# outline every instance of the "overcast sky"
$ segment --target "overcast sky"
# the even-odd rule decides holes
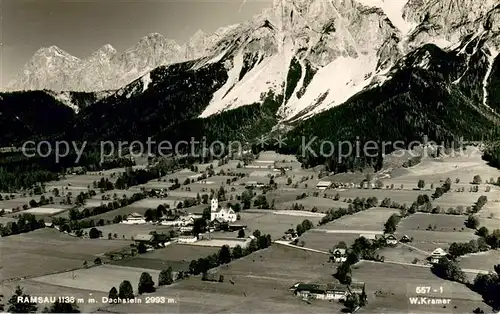
[[[109,43],[120,52],[133,45],[142,37],[153,32],[157,32],[182,44],[199,29],[209,33],[222,26],[241,22],[259,13],[265,8],[271,6],[272,0],[247,0],[243,5],[243,0],[96,0],[0,0],[0,72],[0,88],[7,84],[39,48],[55,45],[80,59],[86,57],[103,45]]]

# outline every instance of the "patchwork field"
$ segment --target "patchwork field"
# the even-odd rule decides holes
[[[156,285],[158,281],[159,270],[111,265],[105,265],[56,274],[38,277],[31,279],[34,281],[71,288],[107,292],[113,287],[119,288],[120,283],[124,280],[129,280],[136,294],[140,276],[142,272],[148,272],[152,277]]]
[[[499,214],[498,218],[485,218],[479,215],[478,215],[480,223],[480,227],[483,226],[487,227],[490,231],[496,229],[500,229],[500,216]]]
[[[156,231],[158,233],[163,233],[168,234],[172,227],[168,226],[154,225],[150,223],[139,225],[132,225],[122,224],[112,224],[101,226],[95,227],[100,231],[101,231],[104,239],[107,239],[108,233],[114,234],[116,233],[118,239],[131,239],[138,234],[147,234],[152,231]],[[90,228],[84,230],[84,232],[89,232]]]
[[[470,147],[465,151],[463,156],[452,157],[448,157],[440,159],[425,159],[419,164],[413,167],[405,169],[399,174],[390,179],[384,181],[384,183],[395,184],[395,186],[402,185],[416,187],[418,180],[422,179],[428,184],[434,183],[435,185],[449,177],[454,183],[456,178],[460,179],[460,184],[452,184],[452,188],[463,186],[466,187],[466,191],[468,191],[467,187],[475,175],[479,175],[484,181],[491,177],[496,178],[500,176],[500,170],[491,167],[481,158],[481,154],[476,148]]]
[[[295,296],[287,289],[297,282],[324,282],[331,279],[332,268],[327,262],[329,256],[276,245],[265,250],[256,252],[246,257],[219,268],[219,273],[224,275],[224,283],[202,282],[199,276],[180,282],[168,287],[159,289],[154,295],[166,296],[176,300],[176,305],[148,305],[134,306],[114,305],[106,309],[118,313],[132,312],[160,312],[191,313],[195,312],[212,313],[242,313],[251,309],[258,312],[267,313],[313,313],[338,312],[344,307],[339,302],[311,301],[309,305]]]
[[[246,233],[251,234],[255,230],[259,230],[265,234],[270,234],[273,240],[281,238],[284,234],[284,232],[291,228],[295,229],[298,224],[307,219],[314,223],[316,225],[320,218],[316,217],[310,217],[286,215],[278,215],[274,214],[270,211],[269,213],[256,213],[240,212],[241,220],[237,223],[247,225]]]
[[[431,231],[421,230],[423,231],[415,230],[403,230],[399,228],[396,232],[396,237],[400,238],[405,234],[414,239],[409,245],[410,245],[416,248],[430,253],[434,250],[439,247],[446,251],[451,243],[456,242],[467,242],[473,239],[477,239],[477,237],[472,230],[468,229],[468,230],[453,232]]]
[[[383,248],[377,251],[377,254],[384,257],[384,259],[387,263],[389,261],[402,263],[423,264],[428,264],[427,258],[429,257],[430,253],[425,252],[412,247],[411,243],[407,245],[399,243],[397,247],[393,247]]]
[[[47,191],[51,191],[55,188],[61,189],[62,188],[70,190],[77,189],[87,189],[93,187],[93,182],[95,181],[97,182],[101,180],[101,178],[110,179],[113,173],[117,175],[125,171],[125,170],[116,169],[112,169],[112,171],[102,172],[101,174],[97,173],[93,173],[81,175],[66,175],[65,179],[57,181],[49,182],[46,185]]]
[[[147,198],[124,207],[109,211],[105,213],[98,215],[90,217],[88,218],[97,221],[101,219],[105,221],[112,221],[117,215],[121,216],[128,215],[132,213],[138,213],[143,215],[147,209],[155,209],[161,204],[168,204],[169,202],[165,199]]]
[[[66,210],[64,209],[59,208],[43,207],[34,207],[36,208],[31,208],[24,211],[22,213],[41,214],[45,214],[49,215],[50,214],[54,214]]]
[[[215,247],[173,244],[172,244],[164,248],[145,253],[134,257],[130,259],[113,262],[113,264],[124,266],[146,268],[160,270],[172,267],[174,271],[187,270],[189,269],[189,265],[192,260],[197,259],[218,253],[219,248]]]
[[[494,250],[492,251],[484,252],[473,254],[466,255],[459,258],[459,262],[461,267],[467,269],[478,269],[488,271],[494,271],[493,266],[499,263],[500,259],[500,250]]]
[[[299,200],[284,202],[276,204],[275,207],[277,209],[291,209],[294,204],[303,205],[305,210],[310,210],[315,207],[321,212],[325,212],[330,209],[335,208],[348,208],[348,203],[340,201],[336,201],[328,198],[318,197],[306,197],[306,198]]]
[[[77,238],[61,233],[54,229],[45,228],[27,233],[2,238],[0,242],[0,263],[2,280],[19,277],[25,277],[38,276],[55,272],[82,267],[84,260],[91,264],[97,256],[129,246],[131,242],[119,240],[115,241]]]
[[[432,274],[429,268],[414,266],[399,265],[384,263],[362,262],[353,268],[353,281],[360,281],[365,282],[368,296],[368,306],[362,310],[368,313],[380,313],[427,312],[462,313],[469,312],[478,306],[484,306],[481,301],[482,297],[471,291],[464,285],[457,283],[443,280]],[[418,296],[415,292],[417,286],[443,287],[443,293],[438,294],[434,293],[430,295],[441,298],[452,298],[452,304],[443,309],[443,305],[436,306],[426,305],[413,305],[409,303],[409,297]]]
[[[314,229],[303,234],[300,238],[299,243],[303,241],[304,247],[327,252],[332,249],[340,242],[345,242],[349,246],[359,237],[360,233],[334,233],[316,232]]]
[[[494,198],[492,198],[488,193],[488,203],[479,211],[478,216],[482,218],[483,221],[484,219],[485,218],[490,219],[492,218],[497,221],[498,225],[496,226],[500,226],[500,193],[498,193],[498,195]]]
[[[22,209],[23,205],[28,205],[30,201],[34,197],[23,197],[17,196],[16,198],[7,200],[3,199],[0,203],[0,210],[4,209],[3,210],[8,213],[12,211],[12,209],[18,207]]]
[[[430,224],[434,228],[435,225],[437,227],[432,231],[441,231],[446,232],[461,231],[459,230],[466,231],[465,222],[468,216],[458,216],[454,215],[436,214],[416,213],[402,220],[398,225],[398,230],[417,230],[421,231],[426,230]]]
[[[221,248],[221,247],[226,245],[230,247],[231,248],[233,248],[237,246],[241,246],[243,248],[247,247],[251,240],[246,238],[244,242],[240,239],[236,238],[237,234],[233,233],[234,237],[230,238],[222,239],[214,239],[197,241],[191,245],[202,247],[208,247]]]
[[[351,189],[340,189],[328,190],[327,194],[332,197],[338,193],[340,197],[340,200],[347,198],[355,199],[356,197],[363,198],[376,197],[380,203],[386,197],[400,204],[407,204],[408,207],[415,201],[416,201],[419,194],[427,194],[430,196],[433,192],[419,191],[410,190],[372,189],[365,189],[353,188]]]
[[[276,191],[277,190],[270,191],[266,194],[266,198],[268,201],[268,203],[270,203],[274,200],[276,208],[278,208],[283,204],[289,203],[294,204],[292,203],[297,202],[297,196],[301,195],[303,193],[307,193],[310,191],[302,189],[284,188],[280,188],[280,189]]]
[[[343,231],[352,229],[366,232],[375,231],[382,231],[384,227],[383,226],[387,220],[391,215],[395,213],[399,213],[398,210],[389,208],[375,207],[376,208],[371,208],[361,212],[356,213],[352,215],[348,215],[322,226],[318,227],[318,229],[327,230],[341,230]]]
[[[458,206],[462,206],[465,208],[469,206],[473,206],[477,201],[479,197],[483,195],[488,197],[489,201],[496,193],[496,191],[484,192],[484,185],[481,190],[477,193],[470,193],[467,186],[465,192],[455,192],[449,191],[451,192],[446,193],[432,203],[435,206],[439,205],[443,209],[447,209],[450,207],[454,208]]]

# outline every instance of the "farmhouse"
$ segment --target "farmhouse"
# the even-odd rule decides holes
[[[246,225],[238,224],[228,224],[228,231],[232,232],[235,231],[244,230],[248,227]]]
[[[248,181],[247,183],[246,181],[245,187],[248,188],[254,187],[257,188],[261,188],[265,186],[265,184],[261,182],[253,181]]]
[[[353,282],[348,286],[350,293],[355,294],[361,295],[365,295],[366,294],[365,290],[365,286],[366,286],[364,282]]]
[[[392,234],[389,234],[384,236],[386,244],[389,245],[397,245],[398,243],[398,241],[396,237]]]
[[[181,226],[180,228],[180,232],[183,234],[192,233],[193,231],[193,225],[190,225],[186,226]]]
[[[317,189],[321,190],[325,190],[331,186],[332,184],[332,182],[330,181],[319,181],[316,186]]]
[[[440,259],[447,256],[447,253],[441,248],[436,248],[431,254],[431,255],[430,259],[431,263],[439,263]]]
[[[187,244],[195,243],[198,240],[197,237],[189,236],[179,236],[177,240],[178,243]]]
[[[154,240],[154,235],[150,234],[138,234],[133,238],[137,245],[140,243],[149,244],[153,244]]]
[[[254,164],[244,166],[246,167],[244,168],[253,169],[274,169],[275,167],[275,161],[271,160],[256,160],[255,159]]]
[[[146,222],[144,216],[137,213],[133,213],[128,215],[126,220],[125,220],[120,223],[127,224],[145,224]]]
[[[301,297],[305,299],[333,300],[346,300],[348,293],[348,289],[345,285],[341,285],[325,284],[327,285],[311,284],[297,283],[289,289],[294,292],[294,294]]]
[[[282,238],[287,241],[293,241],[299,237],[294,229],[290,229],[288,230],[287,230]]]
[[[219,201],[215,198],[214,197],[211,201],[211,218],[210,220],[212,221],[216,219],[222,222],[236,222],[237,218],[237,216],[235,212],[230,208],[220,208],[218,202]]]
[[[337,248],[332,251],[332,255],[330,258],[331,261],[337,263],[341,263],[346,261],[347,259],[346,249],[342,248]]]
[[[371,241],[377,240],[377,234],[372,233],[369,233],[365,234],[360,234],[359,237],[363,237],[368,240],[373,240]]]
[[[400,240],[400,242],[406,243],[411,242],[411,238],[407,235],[403,235],[403,236]]]

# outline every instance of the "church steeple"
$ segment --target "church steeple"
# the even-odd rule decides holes
[[[217,212],[219,204],[218,206],[218,199],[214,197],[213,199],[212,197],[211,204],[211,211],[213,212]]]

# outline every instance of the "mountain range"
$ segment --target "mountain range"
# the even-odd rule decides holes
[[[3,110],[21,120],[31,108],[26,105],[5,109],[19,97],[26,98],[43,96],[45,104],[51,97],[55,103],[72,108],[74,113],[64,113],[60,130],[31,130],[48,137],[64,133],[71,127],[71,137],[91,139],[142,138],[147,135],[159,138],[178,139],[196,133],[195,128],[220,136],[220,132],[209,128],[209,122],[222,127],[229,134],[249,140],[259,135],[275,131],[286,133],[292,140],[300,135],[315,135],[334,140],[364,138],[411,140],[427,133],[435,140],[452,139],[461,136],[479,136],[498,125],[500,109],[500,58],[500,4],[491,0],[275,0],[273,6],[247,22],[222,28],[213,34],[196,33],[187,44],[182,46],[157,34],[148,35],[133,47],[119,54],[108,44],[85,60],[78,59],[55,47],[40,49],[9,88],[25,92],[1,94]],[[6,132],[3,143],[21,140],[20,136]],[[240,119],[238,124],[232,124],[232,119]]]

